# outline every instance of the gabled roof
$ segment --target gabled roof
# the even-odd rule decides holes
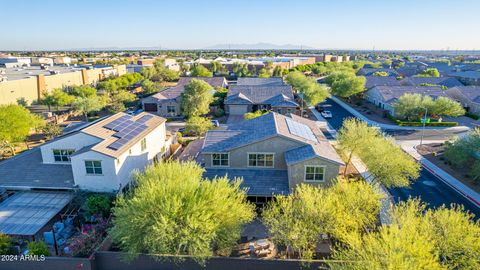
[[[240,92],[245,98],[242,98],[247,100],[253,104],[269,104],[273,105],[279,102],[281,103],[286,102],[297,105],[294,100],[292,89],[290,85],[231,85],[229,89],[225,104],[245,104],[244,102],[239,100],[239,96]]]
[[[449,74],[449,76],[454,77],[464,78],[475,79],[480,79],[480,71],[462,71],[460,72],[454,72]]]
[[[285,85],[282,78],[278,77],[266,78],[253,78],[245,77],[241,77],[237,79],[237,85],[281,85]]]
[[[242,121],[236,125],[231,125],[225,130],[212,130],[207,132],[202,150],[203,153],[228,152],[234,149],[271,138],[279,136],[296,141],[311,147],[315,156],[323,158],[339,164],[343,164],[343,162],[318,127],[315,122],[295,115],[289,117],[272,112],[254,119]]]
[[[455,78],[443,77],[410,77],[401,80],[402,85],[422,86],[422,84],[438,85],[448,87],[448,88],[456,86],[463,86],[463,84]]]
[[[369,89],[376,86],[399,86],[401,85],[401,81],[396,79],[396,77],[392,76],[366,76],[366,88]]]
[[[92,150],[108,156],[117,158],[118,157],[138,142],[153,130],[166,121],[164,118],[145,112],[139,114],[134,116],[130,116],[126,113],[120,112],[90,125],[87,127],[80,130],[79,132],[87,134],[101,139],[100,142],[92,146],[87,146]],[[115,150],[108,146],[122,138],[117,138],[117,131],[104,127],[122,117],[129,117],[131,121],[135,122],[147,115],[151,118],[142,124],[146,126],[137,135],[130,139],[122,146]]]
[[[225,78],[223,77],[181,77],[178,82],[176,86],[169,88],[158,93],[150,97],[160,99],[174,99],[178,97],[183,93],[185,85],[186,85],[193,79],[201,80],[204,81],[214,88],[217,87],[223,87],[223,86],[228,84]]]
[[[374,74],[376,72],[387,72],[389,76],[394,76],[394,77],[398,76],[398,72],[393,69],[385,68],[363,68],[359,70],[357,74],[360,75],[366,76],[370,76]]]
[[[403,86],[376,86],[368,91],[378,91],[381,96],[385,102],[390,103],[394,101],[403,95],[407,93],[412,94],[416,93],[418,94],[431,96],[432,98],[436,98],[440,96],[448,97],[445,92],[441,87],[425,87]]]
[[[480,86],[459,86],[451,88],[447,91],[457,90],[464,96],[468,98],[470,100],[477,103],[480,103]]]

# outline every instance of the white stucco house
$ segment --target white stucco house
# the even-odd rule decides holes
[[[127,186],[131,179],[134,172],[169,154],[170,145],[173,139],[166,134],[164,118],[144,112],[134,116],[123,113],[119,113],[59,137],[38,147],[21,154],[0,164],[0,186],[11,189],[72,189],[77,188],[84,190],[99,192],[115,192]]]

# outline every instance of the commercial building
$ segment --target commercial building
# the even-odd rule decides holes
[[[34,66],[28,67],[0,69],[0,104],[7,104],[16,103],[20,100],[24,100],[28,105],[41,98],[43,93],[51,91],[56,88],[61,88],[67,86],[93,84],[104,78],[111,76],[119,76],[127,73],[125,65],[116,65],[114,66],[80,66],[76,67],[56,66]]]

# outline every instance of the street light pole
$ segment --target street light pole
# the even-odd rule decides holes
[[[422,145],[423,141],[424,134],[425,128],[426,123],[427,119],[428,108],[426,106],[425,111],[425,113],[424,118],[422,132],[420,141],[420,145]]]

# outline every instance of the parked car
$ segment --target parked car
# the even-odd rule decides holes
[[[219,121],[217,120],[211,120],[212,123],[214,127],[219,127],[220,125]]]
[[[331,107],[331,105],[329,104],[317,104],[316,109],[317,111],[322,112]]]
[[[323,117],[327,119],[332,118],[332,113],[329,111],[322,111],[321,114]]]

